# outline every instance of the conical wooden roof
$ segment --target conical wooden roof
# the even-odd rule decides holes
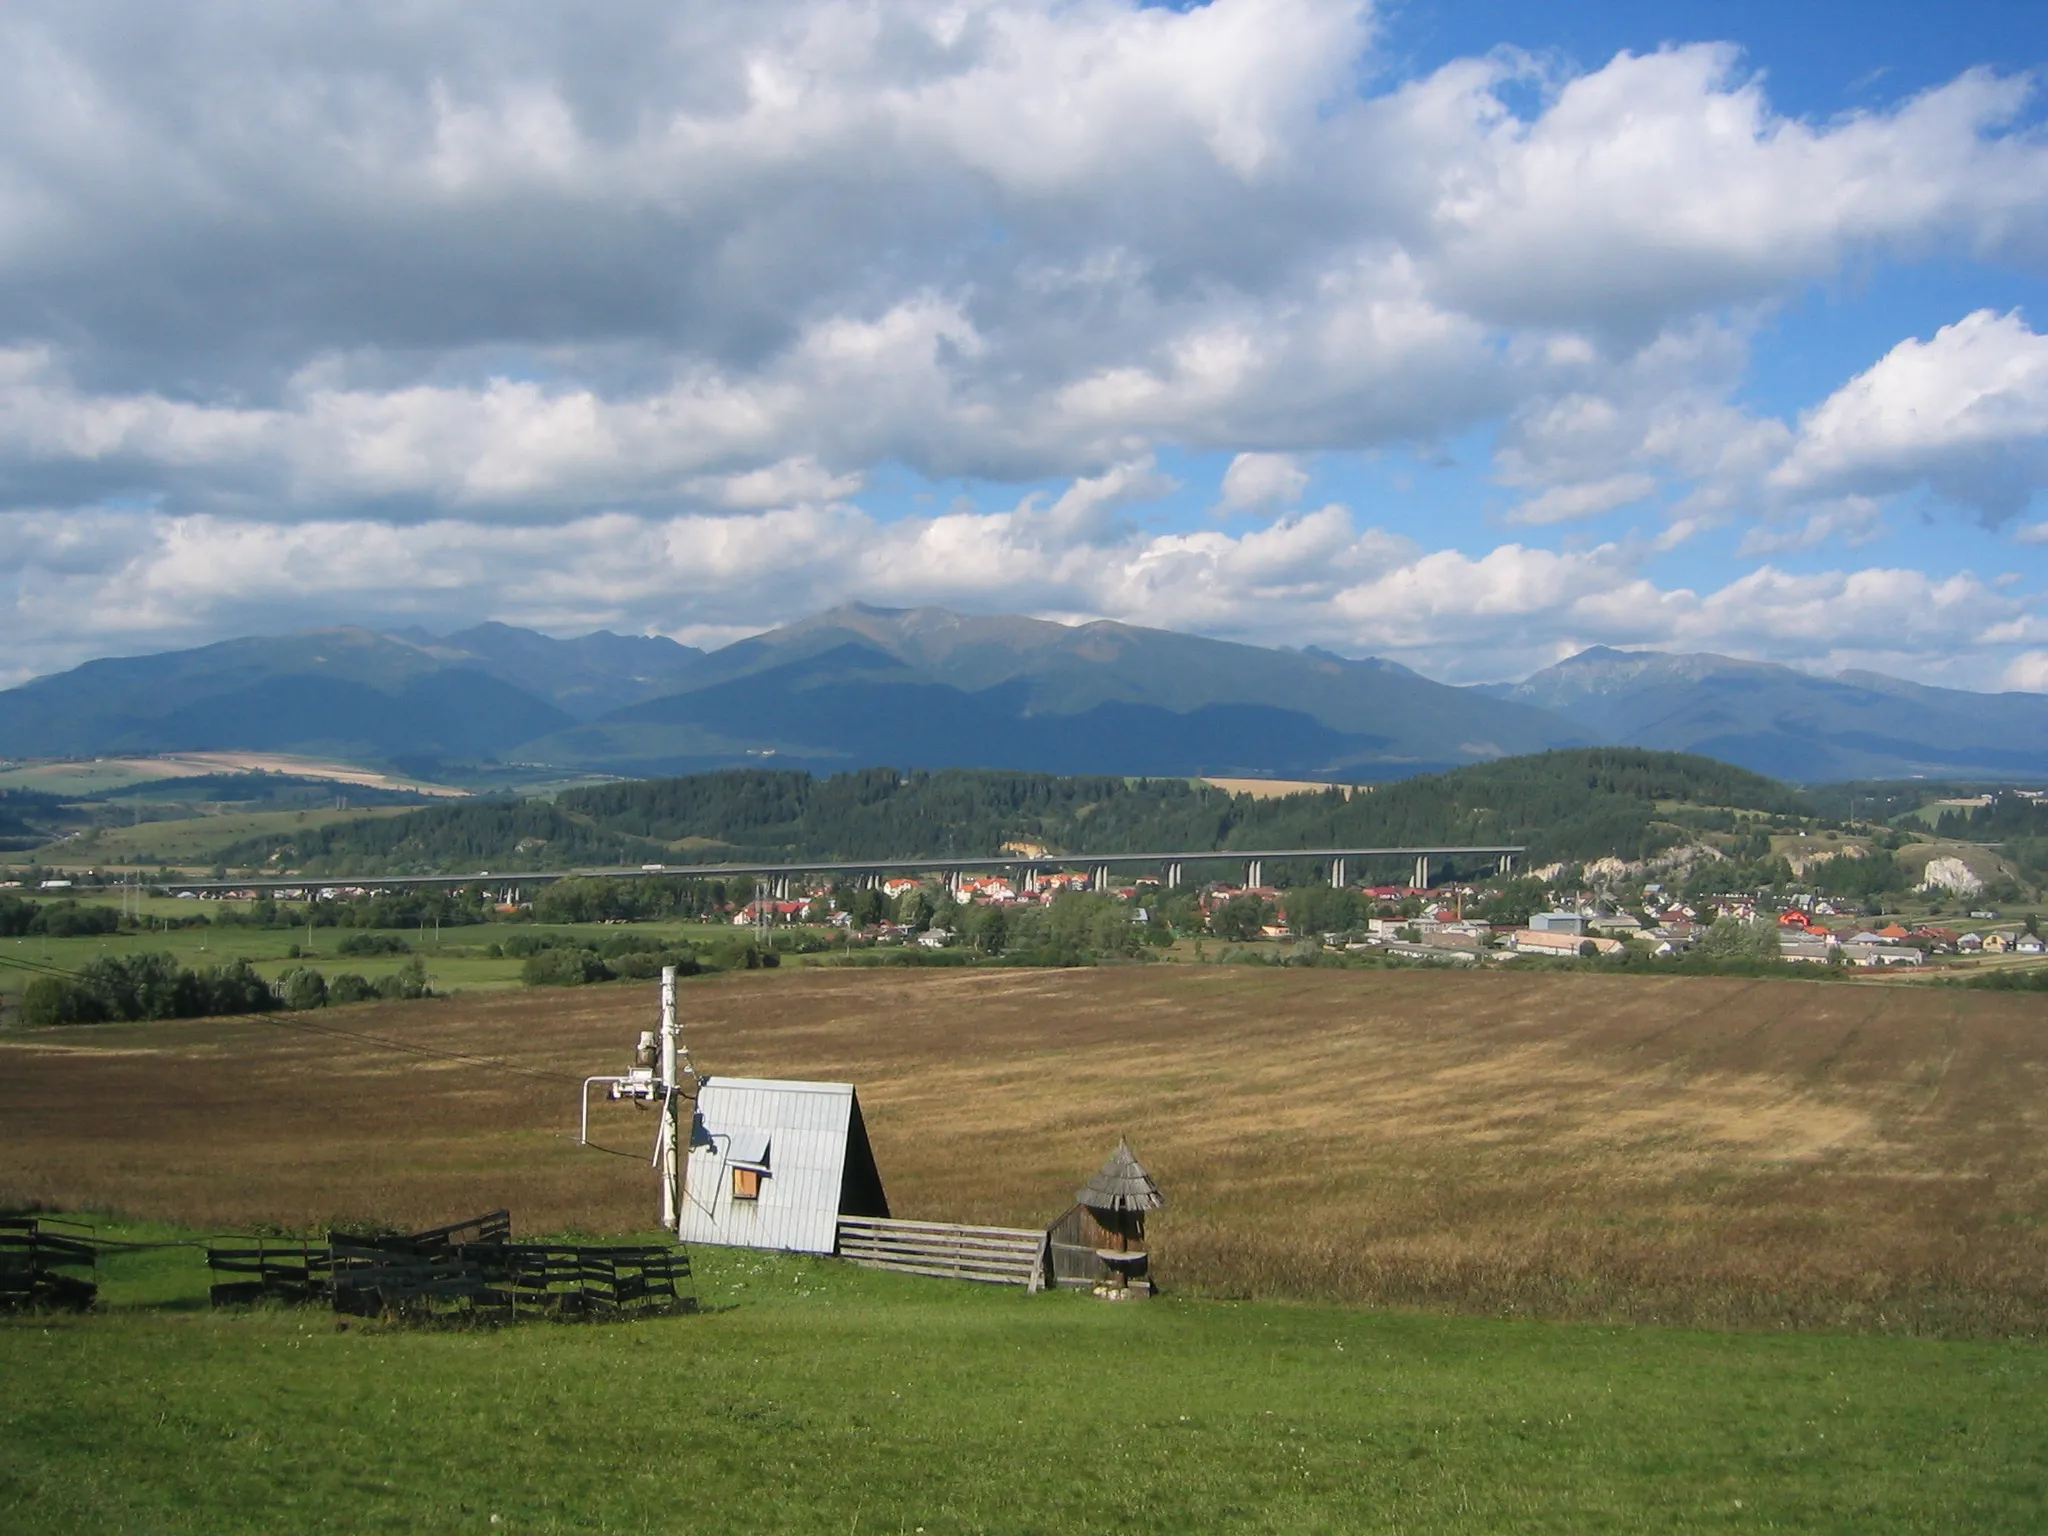
[[[1102,1168],[1077,1195],[1077,1202],[1092,1210],[1119,1212],[1139,1212],[1160,1209],[1166,1204],[1164,1196],[1155,1182],[1134,1156],[1126,1140],[1120,1140],[1119,1146]]]

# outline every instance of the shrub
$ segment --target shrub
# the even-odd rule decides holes
[[[696,975],[702,968],[694,955],[688,951],[668,952],[651,952],[632,951],[607,962],[611,970],[619,977],[644,980],[658,977],[665,966],[674,965],[680,976]]]
[[[522,981],[528,986],[572,986],[609,979],[613,973],[601,958],[588,950],[555,948],[529,956],[522,965]]]
[[[379,995],[377,988],[358,973],[342,973],[337,975],[327,984],[326,995],[327,1002],[334,1005],[346,1005],[375,1000]]]
[[[262,1012],[278,1005],[272,988],[245,959],[199,972],[182,967],[168,954],[148,953],[121,957],[104,957],[88,964],[73,983],[54,978],[37,978],[24,997],[23,1012],[27,1022],[68,1023],[107,1021],[137,1021]]]
[[[326,1006],[330,996],[329,986],[322,973],[309,967],[296,967],[284,973],[276,984],[277,995],[285,1008],[295,1011],[302,1011]]]
[[[21,1023],[31,1026],[50,1026],[99,1022],[106,1016],[93,994],[79,984],[59,978],[38,976],[27,982],[20,1006]]]
[[[55,937],[70,937],[112,933],[118,931],[120,924],[119,914],[113,907],[97,904],[85,904],[69,899],[41,905],[29,925],[29,932]]]
[[[1694,952],[1704,959],[1715,961],[1772,964],[1780,962],[1781,954],[1776,924],[1767,921],[1748,923],[1724,916],[1717,920],[1697,943]]]
[[[270,1011],[276,1004],[274,992],[247,960],[238,960],[227,965],[216,967],[195,979],[195,999],[202,1013],[229,1015]]]
[[[392,975],[380,979],[375,985],[377,993],[382,998],[394,1000],[410,1000],[431,996],[423,960],[416,955]]]
[[[1211,931],[1225,940],[1246,941],[1257,938],[1270,913],[1268,905],[1260,898],[1249,893],[1240,893],[1212,915],[1210,922]]]
[[[178,1017],[196,1017],[208,1011],[200,994],[199,978],[166,953],[140,953],[127,956],[109,956],[90,962],[80,974],[80,984],[95,995],[108,1018],[116,1020],[154,1020]]]
[[[355,932],[342,937],[336,945],[336,953],[348,956],[366,956],[386,954],[410,954],[411,946],[402,936],[387,933]]]

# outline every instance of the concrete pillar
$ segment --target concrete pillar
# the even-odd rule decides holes
[[[1502,876],[1507,876],[1512,871],[1513,858],[1511,854],[1503,853],[1498,859],[1498,873]]]
[[[1247,862],[1246,884],[1247,888],[1259,887],[1263,885],[1262,871],[1262,861],[1254,859]]]
[[[1341,856],[1337,856],[1332,859],[1331,872],[1331,884],[1333,889],[1342,889],[1346,883],[1346,860]]]
[[[1181,886],[1183,879],[1183,869],[1181,863],[1176,861],[1167,863],[1164,873],[1164,882],[1165,888],[1170,890],[1177,889]]]
[[[1110,888],[1110,868],[1105,864],[1096,866],[1093,882],[1093,887],[1096,892],[1107,892]]]
[[[1417,889],[1428,889],[1428,856],[1424,854],[1417,857],[1412,885]]]

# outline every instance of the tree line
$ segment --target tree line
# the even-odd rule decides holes
[[[266,1013],[281,1008],[296,1010],[340,1003],[429,996],[424,964],[416,957],[397,972],[373,982],[350,972],[331,978],[307,966],[288,971],[274,984],[267,981],[245,959],[202,969],[185,967],[169,954],[154,952],[96,958],[71,977],[39,975],[27,981],[19,1007],[21,1023],[34,1026],[147,1021]]]
[[[1665,806],[1679,804],[1796,814],[1808,809],[1798,790],[1706,757],[1602,747],[1545,753],[1404,780],[1348,795],[1340,789],[1261,799],[1193,781],[972,770],[925,772],[876,767],[821,779],[800,771],[742,770],[567,790],[551,800],[464,802],[381,819],[354,819],[234,846],[220,855],[224,864],[326,873],[384,874],[612,865],[997,856],[1005,843],[1031,843],[1073,857],[1163,849],[1217,852],[1324,845],[1519,844],[1538,862],[1647,857],[1693,835]]]

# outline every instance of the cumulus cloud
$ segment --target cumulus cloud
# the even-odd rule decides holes
[[[1256,452],[1245,452],[1235,455],[1222,477],[1219,511],[1226,514],[1267,511],[1293,504],[1299,500],[1309,484],[1310,476],[1293,455]]]
[[[137,651],[232,632],[346,621],[452,628],[487,616],[559,631],[596,627],[723,638],[848,600],[1099,616],[1277,644],[1320,643],[1349,653],[1394,655],[1441,677],[1480,679],[1530,671],[1531,659],[1593,642],[1869,660],[1910,655],[1919,673],[1980,646],[2044,643],[2037,596],[1963,576],[1939,580],[1902,568],[1794,574],[1769,566],[1708,592],[1658,584],[1643,571],[1643,551],[1616,542],[1566,553],[1510,544],[1479,555],[1423,548],[1404,536],[1360,523],[1341,504],[1288,514],[1244,531],[1149,532],[1108,514],[1157,471],[1141,461],[1077,483],[1049,504],[1031,497],[1009,508],[880,521],[849,502],[813,503],[754,513],[595,514],[565,522],[494,527],[452,517],[409,523],[361,519],[274,523],[150,512],[0,516],[0,547],[15,575],[7,624],[35,640],[9,652],[16,677],[50,669],[81,644]]]
[[[1797,494],[1842,489],[1882,495],[1924,484],[1995,524],[2017,513],[2048,479],[2048,338],[2035,334],[2019,315],[1980,310],[1938,331],[1929,341],[1907,339],[1805,416],[1792,451],[1770,477],[1772,485]]]
[[[2022,691],[2048,693],[2048,650],[2031,650],[2016,656],[2005,669],[2002,680],[2007,689]]]
[[[1581,639],[1777,643],[1771,604],[1826,602],[1843,622],[1895,588],[1692,590],[1650,582],[1633,541],[1558,553],[1539,534],[1655,502],[1671,520],[1662,547],[1761,511],[1748,553],[1765,560],[1867,536],[1881,498],[1920,483],[2002,518],[2039,482],[2041,344],[2016,316],[1981,315],[1898,350],[1791,428],[1740,406],[1751,325],[1769,303],[1858,264],[1944,250],[2037,261],[2048,202],[2048,139],[2025,123],[2030,82],[1978,71],[1893,106],[1817,123],[1784,117],[1727,46],[1678,46],[1571,75],[1507,50],[1410,79],[1383,77],[1365,0],[1223,0],[1181,9],[1121,0],[778,0],[746,6],[418,3],[394,10],[324,1],[158,8],[19,0],[0,27],[0,567],[17,667],[98,646],[332,617],[494,616],[547,626],[728,633],[850,595],[1110,615],[1258,638],[1392,651],[1465,676],[1517,671],[1511,654]],[[1304,499],[1310,454],[1436,445],[1488,427],[1522,541],[1483,554],[1433,550]],[[1127,509],[1165,492],[1168,447],[1232,455],[1217,510],[1260,515],[1250,531],[1136,532]],[[882,471],[1067,487],[1008,507],[883,521],[857,502]],[[1933,582],[1915,600],[1949,616],[1911,635],[1954,650],[1979,633]],[[1996,593],[1978,617],[2022,625],[2026,599]]]
[[[30,425],[35,488],[143,484],[191,510],[220,510],[241,495],[338,510],[386,501],[566,518],[611,498],[759,504],[734,478],[809,459],[835,485],[892,459],[928,473],[1024,478],[1097,470],[1159,444],[1297,451],[1429,440],[1547,398],[1726,307],[1778,295],[1860,254],[1957,242],[1995,254],[2036,233],[2048,190],[2048,146],[2011,128],[2027,83],[1976,72],[1891,109],[1819,125],[1781,118],[1727,47],[1679,47],[1559,79],[1508,53],[1361,93],[1374,21],[1357,0],[1223,0],[1182,11],[1118,0],[879,4],[854,11],[812,0],[720,10],[633,2],[591,13],[428,2],[398,17],[328,0],[282,9],[235,1],[170,15],[28,0],[0,20],[0,329],[45,393]],[[1540,105],[1520,116],[1507,103],[1533,83]]]

